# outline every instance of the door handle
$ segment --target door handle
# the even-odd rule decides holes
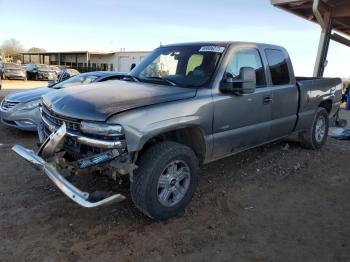
[[[272,102],[273,100],[271,96],[265,96],[263,99],[263,104],[268,104]]]

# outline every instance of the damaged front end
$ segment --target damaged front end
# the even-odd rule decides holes
[[[122,201],[126,198],[121,194],[106,194],[101,197],[96,198],[94,193],[90,194],[82,191],[69,182],[58,170],[63,166],[63,173],[69,170],[77,173],[80,170],[109,170],[115,180],[116,173],[132,175],[133,166],[129,160],[124,141],[110,140],[103,140],[90,136],[85,136],[79,132],[73,132],[71,127],[68,122],[62,121],[56,123],[42,113],[42,122],[39,128],[39,139],[42,143],[37,153],[18,145],[13,146],[12,150],[25,159],[35,167],[43,171],[65,195],[81,206],[89,208]],[[49,129],[50,135],[45,135]],[[95,151],[91,149],[95,147]],[[84,152],[79,150],[86,150]]]

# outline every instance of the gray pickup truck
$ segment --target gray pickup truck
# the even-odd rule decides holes
[[[43,96],[41,110],[41,124],[38,130],[41,146],[37,153],[15,144],[13,150],[42,171],[72,200],[84,207],[95,207],[124,200],[125,196],[121,194],[96,191],[92,193],[82,192],[64,176],[82,171],[106,173],[116,180],[128,175],[132,200],[139,209],[149,217],[159,220],[176,216],[184,210],[196,190],[200,166],[236,153],[298,133],[302,147],[319,150],[326,141],[329,125],[329,118],[339,109],[342,84],[341,79],[321,78],[296,78],[287,51],[283,48],[273,45],[237,42],[203,42],[162,46],[156,49],[125,77],[124,81],[102,83],[55,91]]]

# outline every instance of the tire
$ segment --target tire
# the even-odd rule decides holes
[[[312,124],[312,127],[308,131],[300,133],[299,138],[301,146],[307,149],[317,150],[321,148],[325,143],[327,140],[329,128],[329,116],[327,110],[324,108],[318,108],[317,112],[316,112],[314,120]],[[321,128],[319,125],[323,118],[324,122],[324,127]],[[323,132],[319,133],[320,129],[323,129]]]
[[[184,145],[170,141],[166,141],[155,145],[145,151],[137,162],[138,168],[135,172],[131,186],[131,196],[135,206],[141,210],[146,215],[155,220],[165,220],[176,216],[183,212],[185,208],[191,200],[198,184],[199,164],[198,158],[190,148]],[[175,170],[179,171],[180,169],[186,171],[182,173],[184,178],[181,182],[180,178],[174,182],[170,170]],[[163,178],[163,183],[159,183],[161,175]],[[177,169],[170,168],[175,166]]]
[[[336,126],[341,128],[345,128],[347,125],[347,121],[345,119],[342,119],[338,120],[338,121]]]

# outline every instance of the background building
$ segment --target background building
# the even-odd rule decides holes
[[[102,52],[80,51],[70,51],[68,52],[46,52],[34,53],[28,52],[22,53],[22,63],[28,63],[45,64],[65,66],[79,70],[80,72],[93,71],[104,71],[109,70],[113,71],[126,72],[130,71],[131,65],[134,64],[139,64],[142,59],[151,52],[145,51],[134,51],[112,52]]]

